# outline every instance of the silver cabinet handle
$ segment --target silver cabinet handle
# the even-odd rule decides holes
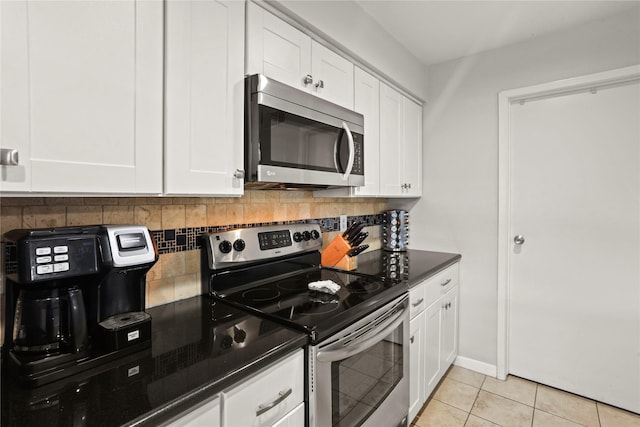
[[[446,280],[445,279],[442,283],[441,281],[441,286],[444,287],[450,283],[452,279],[450,278]]]
[[[415,337],[413,336],[410,337],[410,342],[413,343],[414,343],[414,341]]]
[[[323,80],[318,80],[315,85],[316,88],[324,88],[324,85]]]
[[[286,390],[280,391],[278,397],[272,401],[267,403],[261,404],[258,407],[256,411],[256,416],[259,416],[276,406],[283,401],[290,395],[292,394],[292,387]]]
[[[525,241],[525,240],[524,236],[520,235],[516,235],[514,238],[514,243],[517,245],[522,245]]]
[[[415,307],[421,304],[424,300],[424,298],[420,298],[419,300],[413,303],[412,304],[413,307]]]
[[[302,81],[305,86],[313,83],[313,79],[311,75],[310,74],[306,74],[308,75],[304,76]]]
[[[19,165],[19,154],[18,150],[14,149],[0,149],[0,165],[7,166],[15,166]]]
[[[240,179],[244,179],[245,173],[245,171],[240,169],[236,169],[233,175],[234,177],[235,178]]]

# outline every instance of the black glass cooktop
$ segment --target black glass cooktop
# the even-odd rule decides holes
[[[317,267],[313,267],[290,275],[283,275],[268,281],[258,279],[253,283],[225,290],[217,296],[227,302],[303,330],[310,334],[312,343],[318,342],[407,291],[407,284],[399,283],[385,282],[369,277]],[[309,289],[308,285],[312,282],[330,280],[341,288],[334,294]]]

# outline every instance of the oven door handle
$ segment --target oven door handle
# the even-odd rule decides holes
[[[383,330],[372,337],[353,341],[347,345],[339,349],[333,350],[322,350],[317,353],[316,358],[319,362],[333,362],[343,360],[366,350],[379,342],[383,339],[399,326],[405,319],[405,315],[407,310],[406,308],[392,318],[385,322],[385,325]]]

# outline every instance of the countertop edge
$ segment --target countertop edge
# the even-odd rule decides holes
[[[225,389],[238,383],[298,349],[306,345],[308,338],[306,334],[300,332],[300,335],[274,348],[257,359],[232,371],[221,377],[199,387],[181,396],[159,408],[133,420],[123,426],[134,427],[166,425],[176,420],[182,415]]]

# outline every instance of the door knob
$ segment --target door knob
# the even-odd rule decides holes
[[[517,245],[522,245],[525,241],[525,240],[524,236],[520,235],[516,235],[514,238],[514,243]]]

